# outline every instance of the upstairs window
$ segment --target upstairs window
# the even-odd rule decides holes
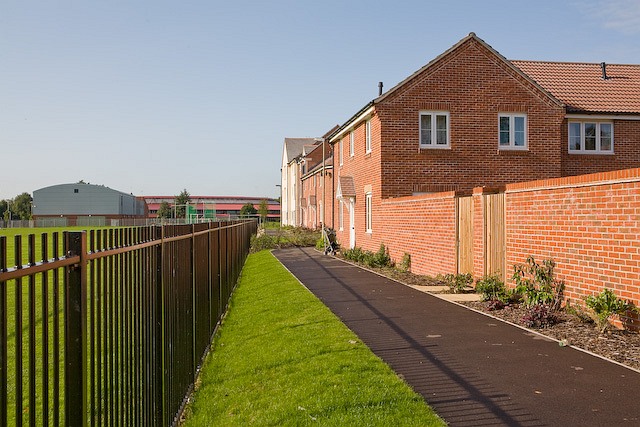
[[[342,166],[343,164],[343,140],[341,139],[338,144],[339,144],[339,165]]]
[[[526,115],[522,114],[499,114],[499,149],[527,149],[527,124]]]
[[[569,152],[579,154],[613,154],[613,123],[609,122],[569,122],[568,126],[569,140]]]
[[[449,116],[449,112],[436,112],[424,111],[420,113],[419,133],[420,131],[420,148],[450,148]]]
[[[349,151],[350,157],[353,157],[354,155],[355,135],[354,131],[351,131],[349,135]]]
[[[370,154],[371,150],[371,121],[367,120],[365,124],[365,152]]]

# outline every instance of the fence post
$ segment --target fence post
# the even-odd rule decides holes
[[[68,251],[67,256],[71,257],[76,256],[80,257],[79,263],[66,268],[66,280],[64,320],[65,328],[65,425],[70,426],[85,426],[87,421],[87,373],[85,368],[87,359],[86,340],[87,324],[86,313],[87,305],[86,298],[87,276],[87,266],[86,253],[87,245],[86,232],[70,232],[66,234],[67,239],[66,247]]]
[[[162,225],[156,228],[160,235],[155,237],[160,238],[161,242],[156,252],[156,260],[155,301],[152,301],[155,307],[154,341],[155,371],[153,372],[154,378],[154,402],[155,411],[154,415],[155,421],[154,425],[159,426],[165,425],[164,399],[164,343],[163,326],[164,322],[163,313],[163,261],[165,229],[166,226]]]

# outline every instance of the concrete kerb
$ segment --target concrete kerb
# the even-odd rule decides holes
[[[512,326],[550,341],[558,343],[559,347],[563,345],[563,341],[549,336],[537,331],[492,315],[491,314],[460,303],[445,296],[454,294],[443,294],[435,292],[431,292],[420,288],[427,288],[430,286],[422,286],[410,285],[393,278],[384,275],[374,270],[361,266],[357,264],[332,255],[326,255],[338,260],[374,274],[402,285],[431,295],[446,302],[459,306],[490,318]],[[636,369],[629,366],[582,348],[569,344],[564,346],[568,347],[617,365],[635,372],[640,373],[640,369]],[[304,284],[301,285],[311,292]]]

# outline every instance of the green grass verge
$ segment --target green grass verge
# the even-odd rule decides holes
[[[213,343],[213,349],[205,361],[192,401],[187,410],[186,426],[214,425],[235,426],[258,425],[297,426],[312,425],[335,426],[418,426],[445,425],[413,390],[373,353],[313,295],[309,292],[266,250],[249,256],[244,268],[239,285],[233,297],[230,311]]]

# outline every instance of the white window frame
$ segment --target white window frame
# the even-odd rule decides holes
[[[528,150],[528,119],[526,114],[522,113],[498,113],[498,148],[501,150]],[[515,145],[515,118],[524,118],[524,146],[519,146]],[[500,140],[501,134],[500,123],[502,118],[509,118],[509,145],[502,145]]]
[[[419,111],[419,136],[419,148],[434,149],[451,149],[450,138],[450,113],[447,111]],[[437,144],[437,116],[442,116],[446,117],[446,144]],[[422,126],[422,116],[429,115],[431,116],[431,143],[425,145],[422,141],[422,135],[423,131]]]
[[[592,155],[596,154],[601,155],[610,155],[614,154],[614,145],[615,139],[614,122],[605,120],[568,120],[567,131],[568,152],[571,154],[583,154]],[[585,132],[585,124],[596,124],[596,143],[595,150],[587,150],[585,142],[586,137]],[[601,150],[601,124],[611,125],[611,150]],[[580,124],[580,149],[573,149],[571,145],[571,124]]]
[[[356,131],[352,130],[349,135],[349,151],[350,157],[354,157],[355,153],[355,132]]]
[[[366,194],[365,192],[365,225],[366,233],[372,233],[372,194],[371,192],[367,192]]]
[[[370,119],[365,122],[365,153],[371,153],[372,149],[371,144],[371,121]]]
[[[343,166],[343,139],[345,138],[343,138],[338,142],[339,146],[339,165],[342,166]]]
[[[341,199],[339,203],[339,230],[342,231],[344,230],[344,203],[342,199]]]

